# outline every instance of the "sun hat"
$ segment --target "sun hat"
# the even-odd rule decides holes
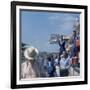
[[[35,60],[35,59],[37,56],[39,52],[38,49],[32,46],[31,46],[27,48],[26,48],[24,52],[24,57],[29,60]]]

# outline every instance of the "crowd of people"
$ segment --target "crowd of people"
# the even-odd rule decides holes
[[[71,40],[66,41],[62,38],[64,37],[62,35],[59,41],[58,41],[60,48],[59,54],[57,55],[55,55],[51,54],[46,57],[48,58],[44,58],[48,60],[44,60],[43,56],[42,58],[41,56],[41,62],[42,60],[41,65],[41,71],[40,69],[41,73],[41,76],[50,77],[62,77],[71,75],[75,75],[74,74],[70,74],[74,72],[69,69],[72,68],[73,68],[73,71],[75,67],[81,68],[80,67],[80,60],[79,56],[80,52],[80,38],[79,33],[76,32],[78,31],[73,31],[73,34],[71,38],[69,39]],[[40,59],[39,60],[40,62]]]
[[[73,73],[75,68],[78,67],[80,70],[80,56],[79,58],[80,50],[80,36],[79,32],[75,31],[73,31],[72,37],[67,41],[66,42],[62,35],[61,34],[61,38],[57,40],[60,48],[59,50],[60,51],[56,53],[58,54],[49,53],[51,54],[45,56],[45,57],[41,55],[42,56],[37,56],[38,52],[39,53],[37,49],[33,47],[31,47],[27,48],[24,52],[25,61],[22,63],[21,64],[21,78],[28,78],[43,77],[61,77],[70,76],[74,76],[75,74]],[[78,76],[80,73],[81,72],[78,72]],[[39,58],[34,58],[37,57]]]

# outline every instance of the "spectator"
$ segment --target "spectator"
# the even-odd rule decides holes
[[[72,46],[71,57],[73,57],[77,56],[78,48],[77,50],[76,42],[77,38],[76,31],[73,31],[73,34],[71,40],[72,38]]]
[[[60,40],[58,40],[59,46],[60,47],[59,56],[61,55],[64,50],[65,52],[65,39],[64,41],[63,36],[62,34]],[[60,57],[59,58],[60,60]]]
[[[56,55],[54,63],[55,69],[55,76],[60,77],[60,73],[59,60],[57,56]]]
[[[69,74],[69,69],[71,65],[71,60],[70,56],[67,56],[69,55],[65,52],[63,52],[62,56],[61,54],[60,67],[60,77],[68,76]]]
[[[38,50],[37,49],[33,47],[30,47],[25,50],[24,54],[26,61],[21,64],[21,78],[25,79],[29,78],[27,79],[31,78],[40,77],[40,73],[36,59],[35,59],[38,53]]]
[[[54,70],[55,72],[54,64],[51,58],[52,57],[48,57],[47,68],[48,76],[50,77],[54,77]]]

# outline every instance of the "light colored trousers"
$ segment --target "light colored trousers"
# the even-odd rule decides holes
[[[58,77],[60,77],[60,68],[57,64],[55,67],[56,71],[55,69],[56,75]]]

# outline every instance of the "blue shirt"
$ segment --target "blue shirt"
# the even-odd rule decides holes
[[[52,73],[54,70],[54,65],[52,61],[48,61],[47,65],[47,69],[48,73]]]

